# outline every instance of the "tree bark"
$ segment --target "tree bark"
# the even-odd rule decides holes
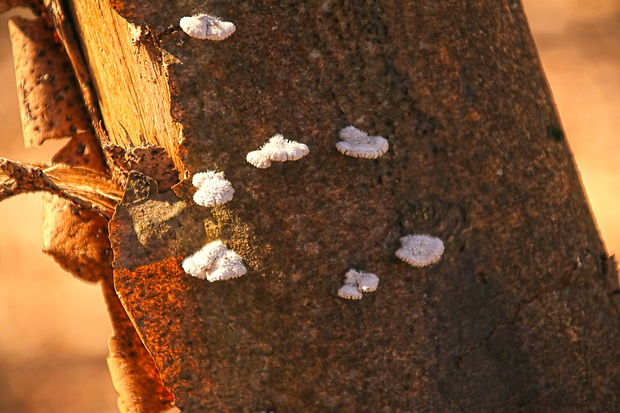
[[[174,187],[147,167],[126,177],[127,191],[111,223],[110,234],[115,255],[115,289],[182,412],[226,411],[333,412],[392,411],[613,411],[620,403],[618,289],[615,262],[607,256],[591,214],[519,1],[317,1],[169,2],[72,0],[70,4],[98,97],[109,141],[126,149],[149,144],[165,148],[183,183]],[[244,258],[250,272],[237,280],[210,283],[190,277],[181,268],[182,259],[213,239],[220,239]],[[223,171],[236,190],[233,201],[209,210],[192,204],[189,177],[203,170]],[[335,149],[339,130],[350,124],[388,139],[391,149],[375,161],[345,157]],[[276,132],[309,145],[307,157],[258,170],[244,159]],[[446,252],[436,265],[412,268],[394,256],[401,236],[426,232],[443,240]],[[177,27],[180,17],[204,12],[235,23],[238,31],[222,42],[209,42],[188,37]],[[375,273],[381,279],[378,291],[356,302],[336,296],[349,268]]]

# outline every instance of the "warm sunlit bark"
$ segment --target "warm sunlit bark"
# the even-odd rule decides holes
[[[182,178],[204,170],[223,171],[235,189],[234,200],[197,218],[187,185],[159,195],[144,177],[139,177],[112,221],[111,232],[117,260],[115,278],[117,293],[183,412],[223,411],[336,412],[387,411],[613,411],[620,401],[619,338],[615,263],[607,257],[594,224],[519,1],[273,1],[113,2],[115,10],[104,1],[72,0],[72,6],[110,141],[126,147],[149,143],[166,147]],[[219,237],[245,259],[249,272],[239,279],[210,283],[192,278],[180,270],[181,259],[207,241]],[[296,162],[276,163],[266,170],[254,168],[244,158],[277,132],[308,145],[311,153]],[[443,239],[446,253],[435,265],[416,269],[394,257],[401,236],[425,232]],[[346,157],[335,149],[339,130],[350,124],[389,140],[389,152],[375,160]],[[237,24],[236,33],[222,42],[192,39],[177,28],[181,16],[207,12]],[[342,300],[336,294],[349,268],[373,272],[381,278],[378,290],[359,301]]]

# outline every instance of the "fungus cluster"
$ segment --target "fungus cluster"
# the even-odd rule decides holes
[[[206,279],[211,282],[236,278],[246,274],[247,270],[241,257],[233,251],[228,249],[219,239],[207,244],[202,248],[184,260],[182,266],[185,272],[199,279]]]
[[[341,298],[358,300],[363,297],[363,293],[374,292],[378,288],[379,278],[374,274],[370,273],[360,272],[354,269],[350,269],[345,275],[345,281],[342,287],[338,290],[338,294]]]
[[[341,130],[339,135],[342,140],[336,144],[337,150],[348,156],[359,158],[375,159],[386,153],[389,148],[389,144],[387,140],[380,136],[370,136],[365,132],[353,126],[347,126]]]
[[[205,40],[221,41],[227,38],[235,32],[236,26],[231,22],[223,21],[216,17],[205,14],[199,14],[192,16],[187,16],[180,19],[180,26],[183,31],[190,36],[198,39]]]
[[[249,152],[246,157],[247,162],[258,168],[263,169],[270,167],[273,160],[274,161],[281,162],[298,160],[309,153],[309,149],[307,145],[294,141],[285,139],[281,134],[276,134],[264,145],[258,150]]]
[[[225,179],[223,172],[207,171],[195,174],[192,179],[192,184],[198,189],[193,197],[194,201],[198,204],[205,207],[211,207],[225,203],[232,200],[234,192],[231,182]]]
[[[439,261],[444,251],[444,245],[441,239],[427,235],[408,235],[400,239],[401,244],[401,248],[396,251],[395,255],[402,260],[411,265],[417,267],[422,267],[433,264]]]

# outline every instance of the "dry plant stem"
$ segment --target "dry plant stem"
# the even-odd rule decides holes
[[[61,164],[50,166],[45,165],[39,166],[26,164],[16,161],[0,158],[0,201],[19,194],[38,191],[44,191],[64,198],[80,206],[95,210],[108,218],[112,216],[115,205],[121,200],[121,194],[106,177],[86,168],[72,167]]]

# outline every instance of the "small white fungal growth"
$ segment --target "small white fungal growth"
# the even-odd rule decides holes
[[[207,277],[207,273],[214,267],[215,261],[226,253],[227,249],[225,245],[221,241],[217,240],[205,245],[205,246],[184,260],[182,266],[185,272],[197,278],[204,279]]]
[[[294,141],[285,139],[281,134],[276,134],[259,150],[249,152],[246,157],[247,162],[258,168],[263,169],[270,167],[272,161],[282,162],[298,160],[305,156],[309,153],[309,149],[307,145]]]
[[[233,198],[234,190],[230,181],[226,180],[223,172],[208,171],[195,174],[192,179],[192,184],[198,189],[193,197],[194,202],[205,207],[211,207],[229,202]]]
[[[207,280],[212,281],[210,282],[230,279],[239,277],[245,274],[247,270],[243,263],[242,259],[238,254],[231,250],[227,250],[226,253],[215,261],[215,269],[209,274],[207,274]]]
[[[220,240],[217,240],[207,244],[197,252],[188,257],[183,261],[182,266],[185,272],[199,279],[206,279],[211,282],[236,278],[246,274],[247,270],[243,263],[242,258],[232,250],[228,250]]]
[[[378,288],[379,279],[375,274],[360,272],[354,269],[350,269],[345,275],[345,281],[343,286],[338,291],[339,296],[346,299],[361,299],[363,295],[362,293],[373,292]]]
[[[400,239],[401,244],[401,248],[396,251],[395,255],[402,260],[415,267],[422,267],[433,264],[439,261],[444,251],[444,245],[441,239],[427,235],[408,235]]]
[[[369,273],[359,273],[358,282],[358,290],[364,293],[373,292],[377,290],[379,282],[379,278],[375,274]]]
[[[348,284],[344,284],[338,291],[338,295],[343,298],[348,299],[360,300],[363,296],[362,292],[360,292],[356,286]]]
[[[387,140],[380,136],[370,136],[365,132],[360,130],[353,126],[347,126],[341,130],[339,135],[342,140],[336,144],[337,149],[342,153],[348,156],[360,158],[374,159],[380,157],[387,152],[389,148],[389,144]]]
[[[235,32],[236,26],[231,22],[223,21],[216,17],[205,14],[198,14],[191,17],[187,16],[180,19],[180,26],[183,31],[190,36],[198,39],[218,41],[224,40]]]

